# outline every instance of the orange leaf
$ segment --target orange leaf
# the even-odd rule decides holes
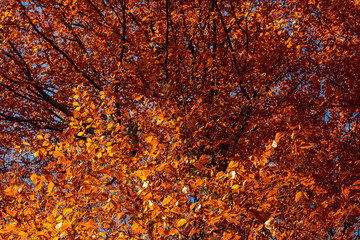
[[[53,182],[50,182],[48,186],[48,193],[49,195],[52,191],[53,190],[54,184]]]
[[[312,148],[315,144],[313,143],[310,143],[303,145],[299,148],[304,149],[308,149]]]
[[[73,210],[70,208],[65,208],[63,211],[63,216],[65,216],[72,212]]]
[[[277,133],[276,133],[275,137],[275,141],[278,142],[279,142],[280,138],[281,139],[283,135],[283,133],[279,132]]]
[[[53,155],[55,158],[62,157],[65,155],[61,152],[59,151],[55,151],[54,150]]]
[[[15,229],[16,225],[15,221],[14,223],[13,221],[12,223],[8,225],[2,229],[1,228],[0,233],[7,233],[7,234],[11,232],[11,231]]]
[[[149,143],[151,143],[151,142],[153,138],[153,136],[148,136],[150,137],[145,138],[145,141]]]
[[[28,237],[28,233],[27,233],[23,231],[22,231],[18,233],[20,237],[20,240],[24,240]]]
[[[304,194],[300,191],[298,192],[297,192],[295,197],[295,201],[298,202],[302,199],[303,195]]]
[[[194,167],[200,170],[202,170],[206,168],[204,165],[199,162],[196,162],[192,165],[194,165]]]
[[[37,183],[35,187],[35,190],[36,192],[40,190],[43,184],[43,182],[41,181]]]
[[[164,199],[162,203],[163,206],[167,205],[172,199],[172,198],[173,197],[169,196],[165,198]]]
[[[37,182],[37,176],[34,172],[30,177],[30,178],[35,185]]]

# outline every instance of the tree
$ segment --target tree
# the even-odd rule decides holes
[[[225,0],[182,1],[84,0],[3,0],[0,4],[0,54],[1,204],[0,233],[3,239],[326,239],[358,239],[360,226],[359,190],[360,186],[359,126],[360,90],[359,25],[360,9],[357,1],[329,1]]]

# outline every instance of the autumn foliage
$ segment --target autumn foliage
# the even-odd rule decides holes
[[[321,0],[222,0],[163,0],[159,1],[109,0],[1,0],[0,8],[0,239],[274,239],[358,239],[360,235],[360,21],[360,3],[356,0],[329,1]]]

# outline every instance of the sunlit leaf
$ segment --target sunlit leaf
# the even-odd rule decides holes
[[[181,219],[177,222],[177,226],[179,227],[181,227],[188,221],[186,219]]]
[[[54,183],[52,182],[51,181],[48,185],[48,193],[50,194],[52,191],[54,187]]]
[[[34,173],[33,173],[30,178],[33,183],[36,184],[37,182],[38,176]]]

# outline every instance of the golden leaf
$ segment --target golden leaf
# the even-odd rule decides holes
[[[181,219],[177,222],[177,226],[180,227],[182,226],[187,222],[186,219]]]
[[[55,218],[57,215],[57,208],[54,208],[52,211],[52,216]]]
[[[63,215],[65,216],[72,212],[73,211],[72,208],[65,208],[63,211]]]
[[[18,233],[20,237],[20,240],[24,240],[28,237],[28,233],[24,232],[25,231],[21,231]]]
[[[37,176],[34,172],[30,177],[30,178],[35,185],[37,182]]]
[[[52,182],[51,181],[48,185],[48,193],[50,194],[52,191],[54,187],[54,183]]]
[[[0,230],[0,233],[7,233],[7,234],[11,232],[11,231],[15,229],[16,225],[15,221],[14,223],[13,221],[12,223],[8,225]]]
[[[172,199],[172,198],[173,197],[169,196],[163,199],[165,200],[162,201],[162,205],[164,206],[168,204]]]
[[[150,137],[145,138],[145,141],[149,143],[151,143],[151,142],[153,138],[153,136],[148,136]]]

